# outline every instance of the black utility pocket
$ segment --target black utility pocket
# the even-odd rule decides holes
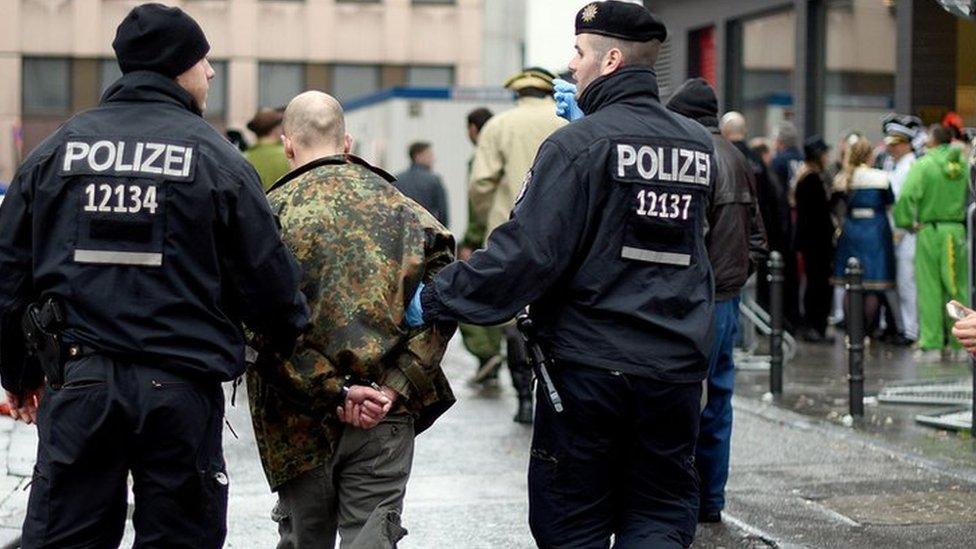
[[[629,260],[683,267],[691,265],[700,231],[704,194],[701,190],[679,185],[669,185],[650,183],[624,183],[629,187],[630,197],[626,225],[620,257]]]
[[[98,355],[88,355],[68,360],[63,367],[63,379],[62,390],[78,390],[94,388],[101,388],[106,386],[106,359]]]
[[[408,530],[402,526],[400,514],[397,511],[391,510],[386,513],[385,522],[385,535],[387,543],[389,543],[391,547],[396,547],[396,544],[404,538],[408,534]]]
[[[200,483],[200,503],[201,507],[200,528],[202,538],[200,547],[221,547],[226,534],[226,522],[228,499],[229,481],[224,467],[215,465],[199,471]]]

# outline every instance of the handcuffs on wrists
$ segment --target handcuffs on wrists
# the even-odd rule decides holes
[[[343,399],[347,399],[349,392],[349,388],[354,385],[367,386],[377,391],[382,391],[381,387],[373,381],[369,381],[361,378],[357,378],[348,374],[344,379],[344,383],[341,389],[341,392]]]

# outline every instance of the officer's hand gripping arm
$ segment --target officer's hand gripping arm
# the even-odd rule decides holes
[[[419,328],[425,324],[423,317],[423,310],[421,302],[421,293],[426,286],[422,281],[419,285],[412,298],[405,313],[405,321],[408,327],[413,328]]]

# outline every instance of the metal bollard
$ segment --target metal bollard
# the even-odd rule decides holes
[[[770,386],[770,393],[776,397],[781,396],[783,389],[783,286],[784,278],[783,274],[784,264],[783,258],[779,252],[773,251],[770,255],[767,265],[768,269],[767,279],[769,283],[770,299]]]
[[[851,257],[847,262],[845,273],[846,277],[846,289],[849,306],[847,317],[848,338],[849,392],[849,405],[851,417],[864,417],[864,382],[863,363],[865,330],[862,270],[861,266],[857,258]]]

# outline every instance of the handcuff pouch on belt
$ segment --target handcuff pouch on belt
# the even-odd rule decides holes
[[[36,358],[45,376],[48,386],[54,389],[60,389],[64,382],[64,371],[62,357],[62,342],[61,333],[65,322],[64,312],[59,302],[54,297],[46,297],[40,301],[29,304],[26,309],[22,318],[22,329],[27,350]]]

